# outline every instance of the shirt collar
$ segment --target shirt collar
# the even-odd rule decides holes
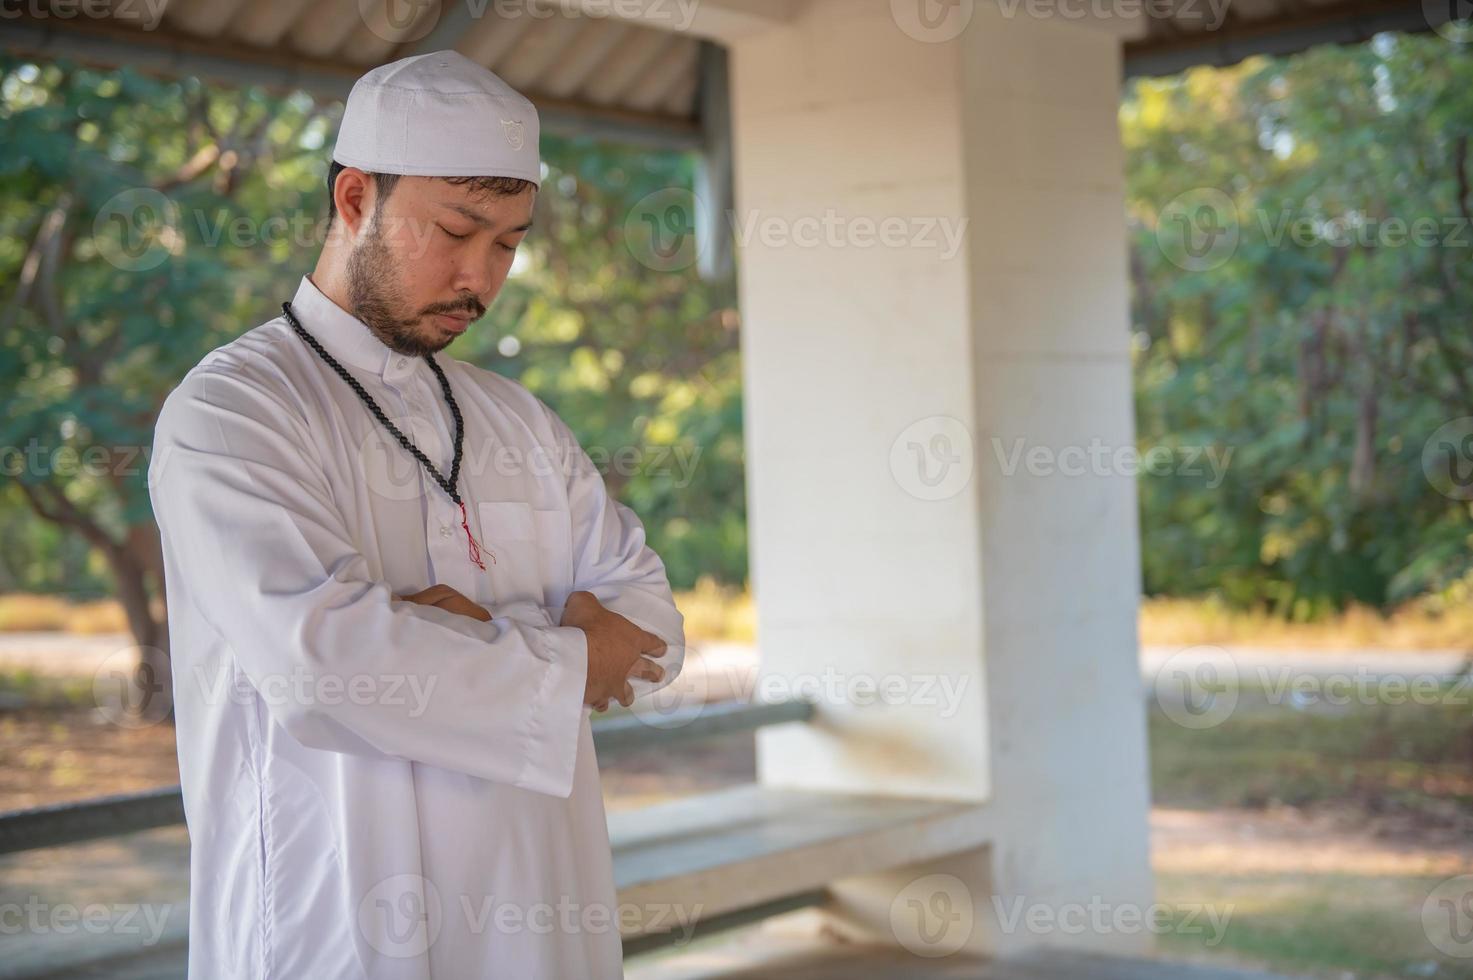
[[[401,355],[384,344],[362,321],[343,309],[326,295],[304,274],[291,304],[294,314],[305,329],[338,361],[381,376],[404,375],[413,372],[420,358]]]

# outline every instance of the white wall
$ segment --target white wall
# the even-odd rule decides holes
[[[760,778],[769,785],[988,800],[991,852],[953,865],[978,907],[973,948],[999,949],[1045,941],[1133,951],[1148,945],[1141,935],[1006,935],[996,930],[989,891],[1059,907],[1096,898],[1144,909],[1150,899],[1143,708],[1135,659],[1139,563],[1135,485],[1128,473],[1006,472],[998,456],[1021,444],[1067,466],[1096,443],[1111,450],[1132,445],[1121,153],[1115,123],[1119,89],[1119,42],[1104,31],[1003,15],[981,2],[953,40],[928,42],[897,0],[833,0],[808,4],[791,24],[732,43],[731,72],[744,357],[750,534],[766,690],[782,691],[804,680],[850,691],[866,677],[898,704],[859,705],[852,693],[821,706],[818,724],[764,730],[759,743]],[[913,874],[848,884],[848,919],[884,932],[886,922],[863,920]],[[938,476],[937,435],[973,452],[970,479],[956,463],[936,487],[926,486],[913,442]],[[896,244],[875,244],[868,223],[892,222]]]
[[[850,218],[906,221],[932,215],[959,225],[965,190],[956,173],[962,145],[954,98],[935,96],[958,87],[957,67],[931,48],[898,46],[888,12],[874,4],[852,3],[830,17],[814,15],[733,50],[732,73],[738,234],[753,221],[785,237],[739,241],[753,566],[767,672],[819,681],[831,665],[847,680],[925,670],[961,684],[962,709],[949,719],[925,708],[830,706],[821,725],[777,733],[762,745],[763,778],[768,782],[982,798],[988,789],[984,692],[978,670],[980,620],[975,486],[945,501],[917,501],[893,475],[888,457],[892,443],[911,421],[937,415],[969,419],[974,405],[965,254],[943,260],[936,249],[868,246]],[[835,244],[805,245],[796,240],[832,215],[846,222]]]

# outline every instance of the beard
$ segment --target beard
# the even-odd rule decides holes
[[[353,315],[363,322],[380,341],[397,353],[418,357],[439,352],[456,337],[421,325],[424,316],[435,313],[468,313],[478,319],[485,310],[475,298],[453,304],[440,304],[412,313],[402,284],[395,274],[396,265],[392,253],[382,237],[379,209],[375,209],[366,237],[354,247],[347,260],[348,298]]]

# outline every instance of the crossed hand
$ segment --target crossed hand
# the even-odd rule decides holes
[[[583,703],[601,712],[607,710],[612,699],[627,708],[635,698],[629,680],[635,676],[656,683],[664,677],[664,669],[650,658],[663,657],[668,646],[658,637],[636,626],[626,618],[604,607],[591,592],[579,591],[569,596],[559,626],[582,629],[587,636],[588,668]],[[437,607],[484,622],[492,619],[491,613],[450,586],[441,583],[411,595],[395,597],[403,600]]]

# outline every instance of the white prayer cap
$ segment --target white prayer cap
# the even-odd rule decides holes
[[[529,180],[540,187],[539,120],[535,106],[495,74],[453,50],[445,50],[407,58],[374,68],[356,81],[348,97],[332,159],[369,172],[425,176],[504,176]]]

